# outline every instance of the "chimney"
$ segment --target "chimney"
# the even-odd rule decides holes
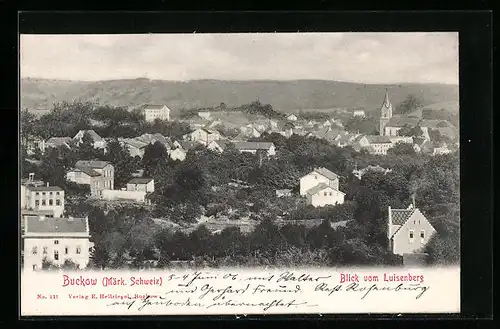
[[[415,207],[415,194],[412,194],[412,205],[414,209]]]
[[[34,175],[36,174],[32,173],[29,173],[29,181],[32,182],[34,181]]]

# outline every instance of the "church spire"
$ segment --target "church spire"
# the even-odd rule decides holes
[[[385,99],[384,97],[383,107],[390,108],[392,107],[392,105],[389,100],[388,90],[386,87]]]

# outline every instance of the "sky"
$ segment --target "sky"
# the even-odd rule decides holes
[[[87,81],[142,78],[184,81],[200,79],[237,80],[280,80],[313,79],[381,84],[398,83],[435,83],[458,84],[458,33],[271,33],[261,34],[251,33],[229,34],[141,34],[91,35],[20,35],[20,73],[22,78],[39,78]]]

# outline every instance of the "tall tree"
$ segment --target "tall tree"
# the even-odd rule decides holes
[[[396,106],[396,112],[402,114],[406,114],[411,112],[421,107],[422,105],[422,101],[414,95],[413,94],[409,94],[403,101]]]

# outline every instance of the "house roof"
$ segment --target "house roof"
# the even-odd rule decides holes
[[[57,186],[27,186],[28,189],[32,191],[63,191],[63,189]]]
[[[72,170],[75,171],[80,171],[92,177],[102,176],[101,175],[101,174],[89,167],[78,167]]]
[[[323,167],[318,167],[320,168],[315,168],[312,172],[308,173],[311,174],[315,172],[329,179],[337,179],[338,177],[338,175],[337,175],[331,171]]]
[[[166,105],[158,105],[149,104],[145,105],[143,109],[145,110],[152,109],[161,109]]]
[[[212,141],[211,143],[215,143],[222,148],[224,148],[228,145],[232,143],[228,140],[214,140],[216,141]]]
[[[137,138],[131,138],[129,139],[124,139],[122,140],[123,142],[132,146],[139,149],[144,148],[150,143],[141,140]]]
[[[335,190],[337,190],[333,188],[333,187],[325,183],[321,183],[317,185],[306,191],[306,194],[311,195],[313,195],[319,192],[320,192],[325,189],[328,188]]]
[[[47,144],[51,144],[55,146],[61,146],[65,144],[67,144],[73,139],[70,137],[51,137],[44,143]]]
[[[406,125],[411,126],[409,127],[414,127],[418,125],[420,121],[420,118],[416,117],[400,116],[392,116],[386,125],[386,127],[402,127]]]
[[[154,178],[132,178],[129,182],[128,180],[128,184],[146,184],[154,180],[152,179]]]
[[[371,135],[365,135],[366,138],[370,144],[376,144],[387,143],[391,143],[391,141],[387,136]]]
[[[40,216],[26,216],[26,223],[25,232],[28,233],[81,233],[88,234],[87,227],[87,218],[46,218],[41,221]]]
[[[182,148],[182,149],[187,150],[191,149],[197,146],[199,144],[195,142],[185,141],[180,141],[177,143],[179,143]]]
[[[268,150],[271,146],[275,145],[273,143],[269,142],[235,142],[234,144],[236,149],[240,150],[242,149],[249,150],[247,149],[254,150]]]
[[[42,216],[44,215],[49,216],[53,216],[54,214],[54,210],[51,209],[47,210],[41,210],[39,209],[37,210],[21,209],[21,215],[24,216]]]
[[[94,130],[80,130],[75,137],[81,132],[89,134],[92,139],[94,142],[101,141],[104,139],[98,135]]]
[[[414,213],[415,209],[391,209],[392,220],[392,224],[397,225],[402,225],[406,223],[406,222],[411,216]]]
[[[94,160],[78,160],[75,165],[77,168],[84,167],[96,168],[101,169],[108,165],[110,165],[110,163],[106,161]]]

